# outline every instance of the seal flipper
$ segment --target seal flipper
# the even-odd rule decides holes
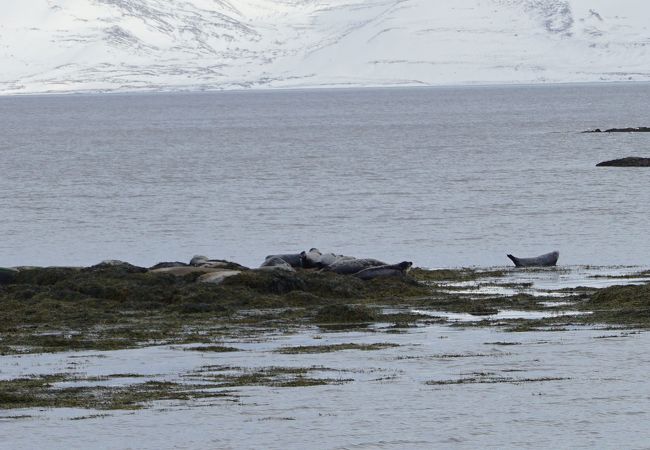
[[[519,258],[516,257],[510,254],[505,255],[514,263],[516,267],[519,267],[520,265]]]

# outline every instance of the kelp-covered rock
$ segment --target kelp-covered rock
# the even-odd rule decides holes
[[[14,282],[17,276],[18,272],[16,269],[4,268],[0,268],[0,284],[6,284]]]
[[[205,267],[185,266],[181,266],[179,267],[166,267],[154,269],[150,270],[151,273],[166,274],[175,276],[180,277],[184,277],[188,275],[195,275],[198,277],[205,274],[222,271],[227,269]]]
[[[646,326],[650,326],[650,284],[636,285],[614,286],[598,290],[591,297],[583,306],[586,309],[594,311],[593,316],[594,321],[598,322],[613,323],[628,323]]]
[[[148,271],[148,269],[143,267],[136,266],[124,261],[116,260],[105,260],[98,264],[82,269],[88,271],[108,271],[126,273],[143,273]]]
[[[318,323],[362,323],[375,321],[377,317],[376,313],[366,306],[360,305],[334,304],[325,306],[319,309],[314,318],[314,321]]]

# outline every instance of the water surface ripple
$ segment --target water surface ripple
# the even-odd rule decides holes
[[[0,234],[0,266],[28,264],[91,264],[110,257],[148,266],[161,260],[186,260],[196,253],[257,265],[269,253],[303,250],[313,246],[334,252],[396,261],[406,259],[426,267],[508,264],[505,253],[532,255],[560,249],[560,264],[647,264],[650,244],[647,238],[650,212],[649,170],[594,167],[598,161],[631,155],[650,156],[650,134],[580,134],[581,130],[598,127],[650,125],[649,84],[597,85],[334,90],[181,94],[36,96],[0,98]]]

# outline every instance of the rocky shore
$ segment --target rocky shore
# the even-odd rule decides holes
[[[397,328],[444,318],[414,313],[413,308],[442,312],[467,313],[477,317],[494,315],[500,311],[549,311],[549,302],[561,297],[562,301],[550,306],[553,311],[576,310],[590,313],[579,316],[478,322],[486,326],[504,326],[518,331],[572,323],[602,323],[615,326],[646,327],[650,325],[650,285],[615,286],[604,289],[587,288],[559,289],[544,296],[509,291],[527,285],[526,277],[514,284],[506,277],[513,271],[534,274],[530,269],[463,269],[427,270],[420,268],[371,279],[315,268],[264,267],[250,269],[233,262],[203,258],[184,263],[162,263],[149,268],[139,267],[120,261],[106,261],[90,267],[24,267],[0,269],[0,353],[44,352],[81,349],[115,349],[163,343],[190,342],[212,342],[214,338],[232,332],[239,333],[271,328],[298,328],[306,326],[361,326],[376,322],[390,322]],[[463,286],[491,287],[497,293],[477,293],[471,290],[463,290]],[[399,308],[400,312],[386,312],[388,307]]]

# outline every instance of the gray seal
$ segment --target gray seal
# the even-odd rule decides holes
[[[362,270],[374,267],[382,266],[386,266],[387,263],[374,259],[366,258],[368,259],[341,259],[336,261],[327,268],[329,270],[342,275],[349,275],[354,274]]]
[[[516,267],[546,267],[555,266],[558,260],[559,256],[559,251],[554,251],[549,253],[535,257],[527,258],[519,258],[512,255],[508,253],[507,257],[512,260]]]
[[[329,267],[335,263],[345,260],[352,260],[356,258],[330,253],[323,254],[317,248],[313,248],[306,252],[301,252],[302,267],[307,268],[317,268],[321,269]]]
[[[261,267],[269,266],[274,264],[269,264],[269,262],[279,258],[294,268],[303,268],[302,253],[297,253],[295,254],[282,254],[270,255],[266,256],[265,260],[262,264]]]
[[[278,257],[267,257],[267,258],[260,268],[256,270],[270,271],[279,270],[290,272],[295,272],[295,269],[287,261],[282,258]]]
[[[413,263],[408,261],[404,261],[398,264],[378,266],[364,269],[352,275],[363,280],[368,280],[376,278],[395,277],[402,277],[409,271]]]

